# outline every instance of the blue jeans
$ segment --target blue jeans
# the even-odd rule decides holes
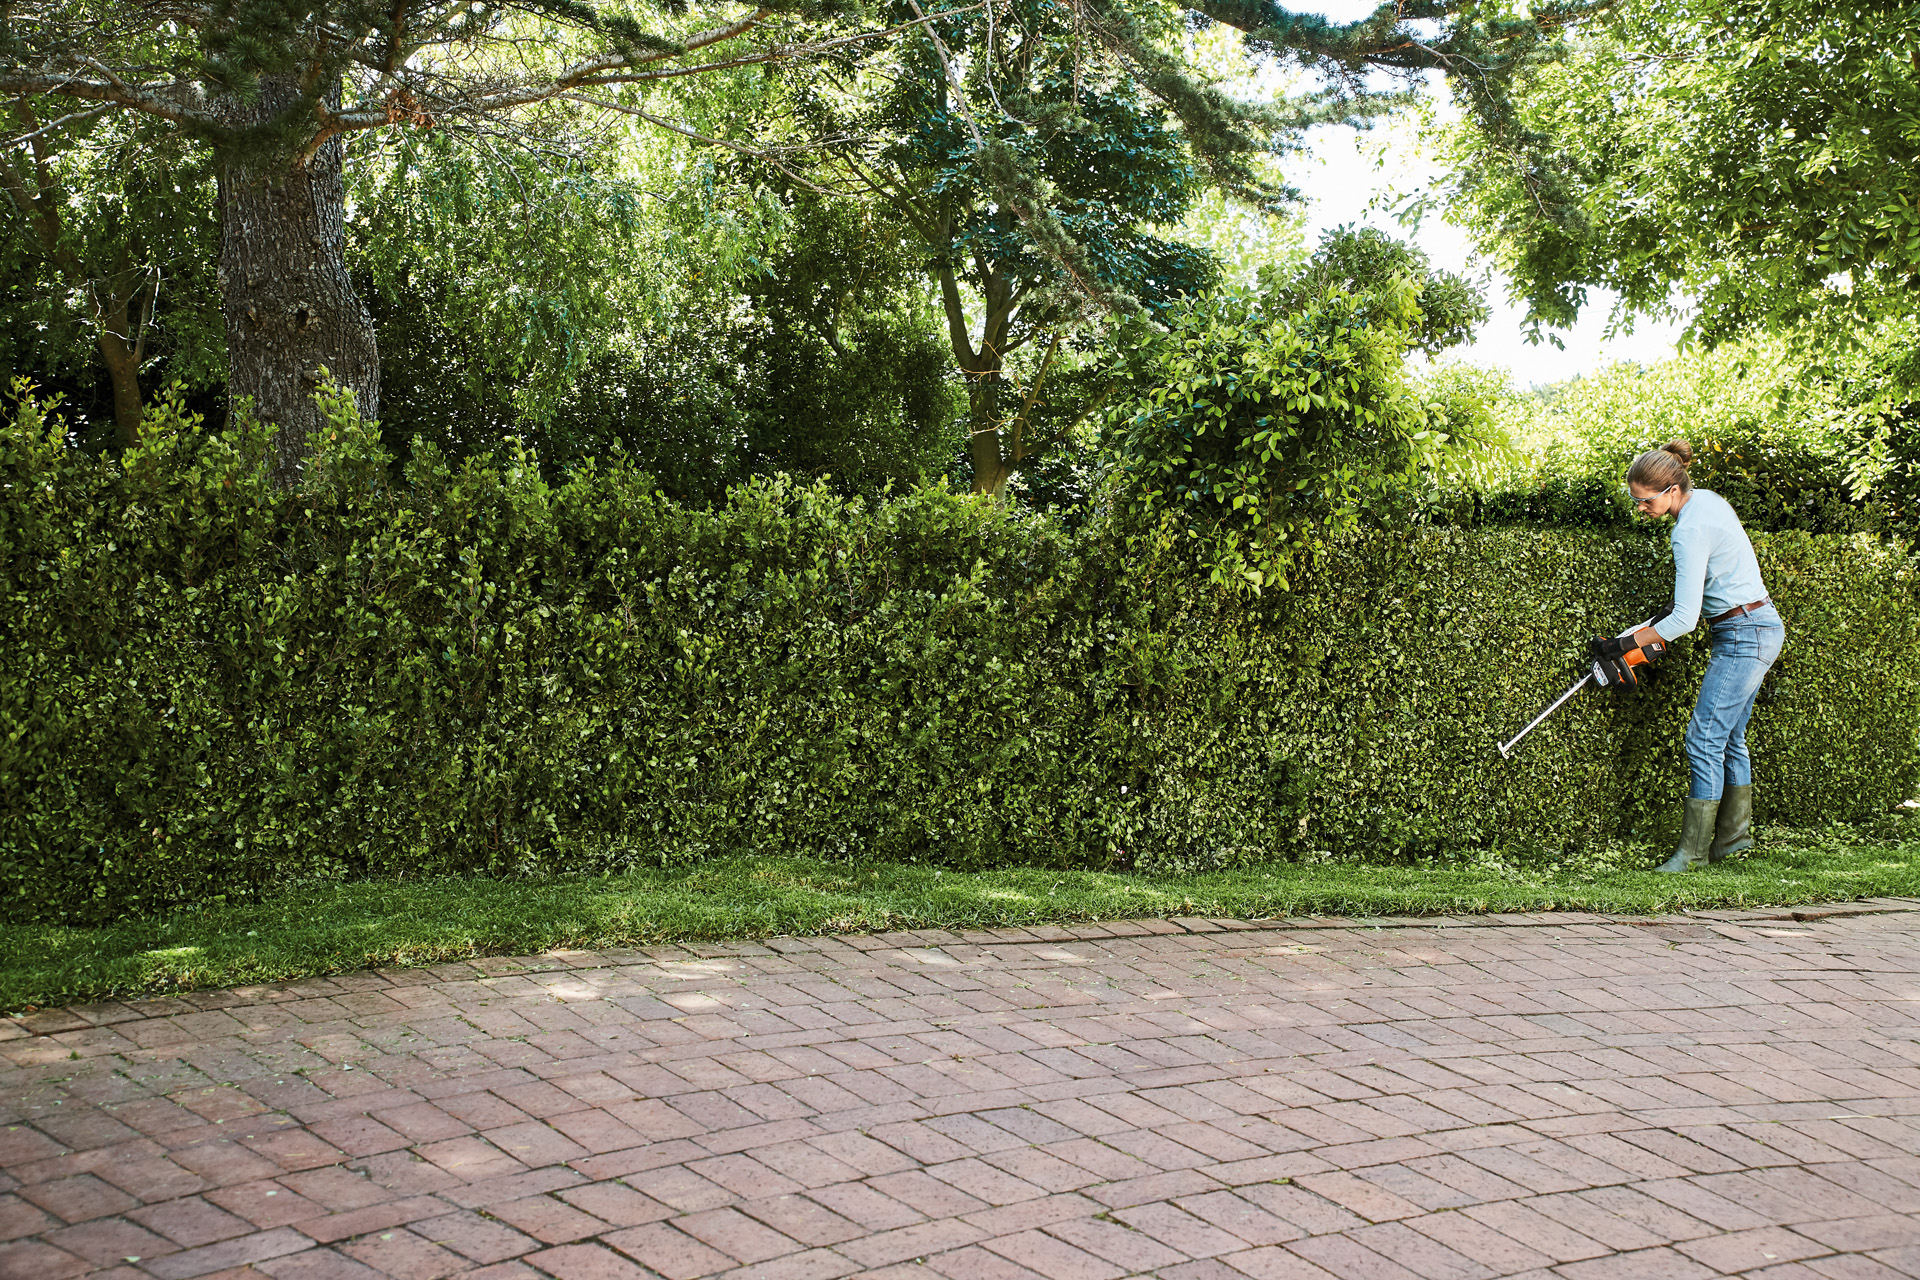
[[[1745,733],[1756,696],[1767,672],[1782,650],[1785,626],[1772,605],[1710,628],[1711,655],[1684,741],[1690,768],[1690,798],[1719,800],[1725,787],[1750,785],[1753,780]]]

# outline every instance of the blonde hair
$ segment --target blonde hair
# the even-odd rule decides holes
[[[1691,492],[1692,484],[1687,468],[1693,456],[1693,450],[1686,441],[1675,439],[1658,449],[1643,453],[1636,458],[1629,469],[1627,480],[1629,484],[1662,491],[1677,485],[1683,492]]]

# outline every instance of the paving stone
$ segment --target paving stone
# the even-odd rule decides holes
[[[381,1280],[383,1274],[331,1248],[313,1248],[252,1264],[247,1270],[253,1275],[267,1275],[276,1280]]]
[[[191,1248],[252,1233],[254,1229],[250,1222],[198,1196],[176,1198],[141,1207],[128,1213],[129,1218],[175,1242],[179,1246]]]
[[[103,1218],[48,1233],[44,1238],[48,1244],[100,1266],[112,1266],[129,1256],[151,1258],[179,1251],[180,1246],[123,1218]]]
[[[489,1215],[544,1243],[551,1244],[567,1243],[597,1236],[608,1229],[607,1222],[570,1204],[549,1196],[535,1196],[488,1206]]]
[[[30,1238],[0,1244],[0,1276],[17,1277],[21,1280],[59,1280],[88,1273],[94,1269],[88,1261],[62,1250],[40,1238]]]
[[[190,1280],[303,1251],[311,1247],[312,1241],[291,1228],[285,1227],[270,1231],[251,1234],[141,1262],[141,1267],[160,1280]]]
[[[527,1256],[523,1261],[544,1273],[566,1280],[656,1280],[654,1274],[613,1250],[600,1245],[576,1245],[558,1247]]]
[[[78,1031],[87,1029],[95,1025],[76,1011],[59,1010],[43,1010],[25,1015],[17,1019],[16,1023],[31,1034],[39,1036],[49,1036],[62,1032]]]
[[[697,1239],[662,1222],[612,1232],[605,1237],[607,1243],[652,1271],[673,1280],[689,1280],[733,1269],[737,1264],[735,1260]],[[535,1256],[535,1265],[542,1265]]]
[[[300,1228],[304,1234],[321,1243],[330,1243],[384,1231],[424,1219],[431,1219],[445,1214],[450,1206],[434,1197],[422,1196],[385,1202],[346,1212],[301,1220]]]
[[[413,1233],[433,1245],[453,1251],[474,1262],[490,1264],[517,1257],[543,1248],[540,1242],[500,1222],[468,1210],[411,1223]]]
[[[0,1133],[0,1276],[201,1277],[733,1278],[759,1280],[1120,1280],[1327,1280],[1621,1280],[1725,1275],[1764,1280],[1874,1280],[1920,1274],[1919,901],[1643,919],[1540,914],[1435,919],[1151,920],[954,934],[938,931],[521,957],[55,1011],[0,1025],[0,1069],[15,1072]],[[57,1091],[32,1075],[57,1064]]]
[[[89,1172],[72,1176],[23,1186],[19,1193],[23,1199],[69,1223],[76,1223],[138,1207],[141,1201]]]
[[[469,1263],[461,1256],[428,1240],[409,1229],[403,1227],[362,1236],[335,1247],[337,1251],[359,1262],[382,1275],[404,1277],[408,1280],[432,1280],[464,1270]]]

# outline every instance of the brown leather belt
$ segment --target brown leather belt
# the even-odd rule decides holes
[[[1731,619],[1751,613],[1772,603],[1769,596],[1752,603],[1736,607],[1720,614],[1707,619],[1708,625],[1712,626]]]

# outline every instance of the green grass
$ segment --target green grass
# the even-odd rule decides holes
[[[7,1012],[97,999],[296,979],[378,966],[420,965],[471,957],[795,934],[917,928],[962,928],[1157,916],[1405,915],[1553,910],[1654,914],[1687,909],[1752,907],[1920,894],[1920,840],[1867,838],[1849,828],[1823,832],[1769,832],[1757,854],[1671,878],[1622,867],[1649,865],[1652,851],[1620,847],[1568,863],[1532,867],[1485,859],[1473,865],[1409,867],[1326,862],[1176,876],[1026,869],[970,873],[899,864],[843,864],[796,858],[728,858],[677,871],[637,871],[606,878],[539,882],[457,879],[308,886],[283,898],[94,928],[41,925],[0,925],[0,1009]]]

